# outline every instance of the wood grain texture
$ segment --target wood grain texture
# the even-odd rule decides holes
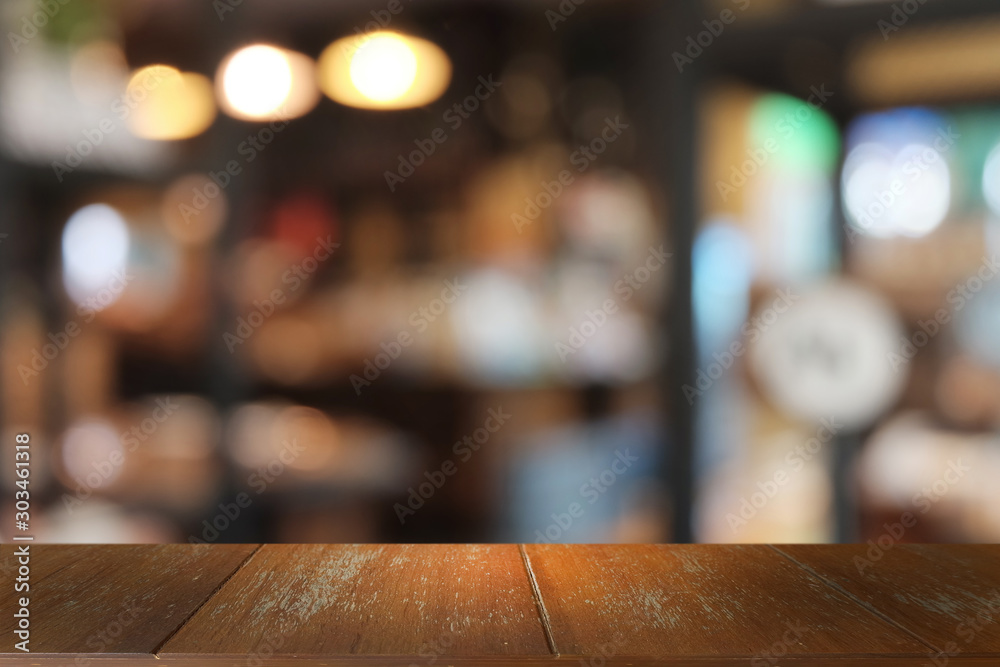
[[[953,655],[1000,654],[1000,545],[956,545],[942,546],[897,544],[886,550],[868,545],[790,545],[774,547],[795,561],[872,608],[887,616],[942,651]]]
[[[32,654],[0,652],[0,666],[171,667],[438,667],[579,667],[712,667],[792,665],[803,667],[1000,666],[1000,547],[896,545],[860,572],[855,556],[865,556],[868,546],[604,545],[277,545],[261,547],[235,545],[105,546],[40,546],[32,546]],[[4,651],[10,649],[11,586],[2,591]],[[4,544],[3,565],[12,548]]]
[[[618,655],[688,658],[731,658],[735,661],[787,654],[780,662],[797,657],[809,660],[835,656],[908,655],[926,657],[931,648],[835,590],[766,547],[726,545],[528,545],[525,550],[541,596],[556,649],[561,653],[581,656]],[[758,664],[770,664],[765,657]]]
[[[32,545],[30,591],[31,653],[132,654],[152,654],[239,566],[257,547],[251,545]],[[14,649],[14,619],[11,611],[16,606],[12,580],[6,579],[0,598],[4,612],[0,622],[0,652],[22,655]],[[4,544],[5,558],[9,558],[15,547]]]
[[[176,655],[311,656],[421,656],[419,662],[450,656],[550,656],[549,650],[523,560],[517,545],[266,545],[158,653],[164,660]]]

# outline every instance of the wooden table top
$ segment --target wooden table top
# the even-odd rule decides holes
[[[18,596],[13,583],[19,567],[14,545],[4,544],[2,555],[4,578],[0,665],[97,667],[137,665],[287,667],[294,665],[411,667],[493,665],[612,667],[620,665],[767,666],[900,665],[1000,665],[1000,546],[892,545],[884,551],[865,545],[800,546],[686,545],[34,545],[30,546],[30,654],[15,650]]]

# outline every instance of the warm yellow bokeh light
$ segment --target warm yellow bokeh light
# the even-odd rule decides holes
[[[205,131],[215,119],[216,111],[211,84],[207,78],[199,74],[183,72],[165,65],[152,65],[135,71],[128,84],[125,97],[126,104],[130,111],[128,118],[129,129],[138,137],[154,140],[178,140],[193,137]]]
[[[220,87],[220,102],[226,112],[239,118],[250,119],[266,119],[274,114],[288,101],[293,85],[293,71],[288,57],[284,51],[272,46],[259,44],[243,48],[225,58],[218,69],[217,80]]]
[[[351,81],[362,94],[376,102],[388,102],[402,97],[411,87],[416,79],[417,69],[417,58],[407,41],[392,33],[383,33],[372,37],[359,46],[351,60],[350,67]]]
[[[355,35],[337,40],[325,49],[319,60],[319,75],[320,85],[324,92],[335,101],[353,107],[377,109],[397,109],[421,106],[439,98],[448,86],[451,74],[451,64],[446,54],[434,44],[426,40],[394,32],[379,31],[365,35]]]

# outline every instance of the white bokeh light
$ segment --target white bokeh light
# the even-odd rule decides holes
[[[947,162],[933,147],[921,144],[910,144],[900,152],[894,165],[894,171],[901,179],[907,179],[907,187],[894,209],[893,219],[897,230],[902,235],[918,237],[926,235],[938,227],[945,219],[951,204],[951,175]]]
[[[77,304],[82,304],[105,290],[112,294],[112,301],[104,300],[108,306],[121,293],[109,290],[113,281],[123,273],[127,265],[130,242],[128,227],[123,217],[113,208],[104,204],[91,204],[80,209],[69,218],[62,234],[63,280],[68,294]]]
[[[265,118],[276,112],[289,97],[292,90],[293,76],[292,67],[286,54],[278,48],[266,45],[254,45],[239,50],[228,58],[221,67],[222,87],[226,102],[233,109],[248,118]]]
[[[983,175],[982,188],[984,197],[989,208],[995,215],[1000,216],[1000,144],[997,144],[992,150],[987,158],[984,169]]]
[[[845,211],[853,227],[859,231],[877,237],[887,237],[892,235],[890,224],[884,210],[872,206],[873,201],[877,201],[877,193],[889,187],[892,157],[888,149],[878,144],[860,144],[848,154],[843,167],[842,190]]]
[[[951,205],[951,174],[944,157],[932,147],[924,144],[912,143],[895,152],[878,143],[863,143],[854,148],[845,160],[842,181],[842,194],[845,211],[852,227],[858,231],[871,236],[884,238],[896,236],[920,237],[930,233],[943,222]]]
[[[470,373],[483,382],[503,384],[534,377],[540,370],[543,326],[539,294],[517,277],[499,269],[483,269],[461,279],[462,284],[468,283],[467,294],[450,306],[450,321],[457,351]]]

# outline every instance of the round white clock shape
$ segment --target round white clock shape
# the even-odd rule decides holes
[[[904,355],[905,333],[891,306],[881,297],[854,283],[837,279],[798,292],[793,288],[772,303],[767,301],[748,323],[750,339],[749,367],[766,395],[778,408],[795,418],[816,422],[831,420],[847,429],[860,429],[872,423],[898,400],[908,373],[908,358]]]

